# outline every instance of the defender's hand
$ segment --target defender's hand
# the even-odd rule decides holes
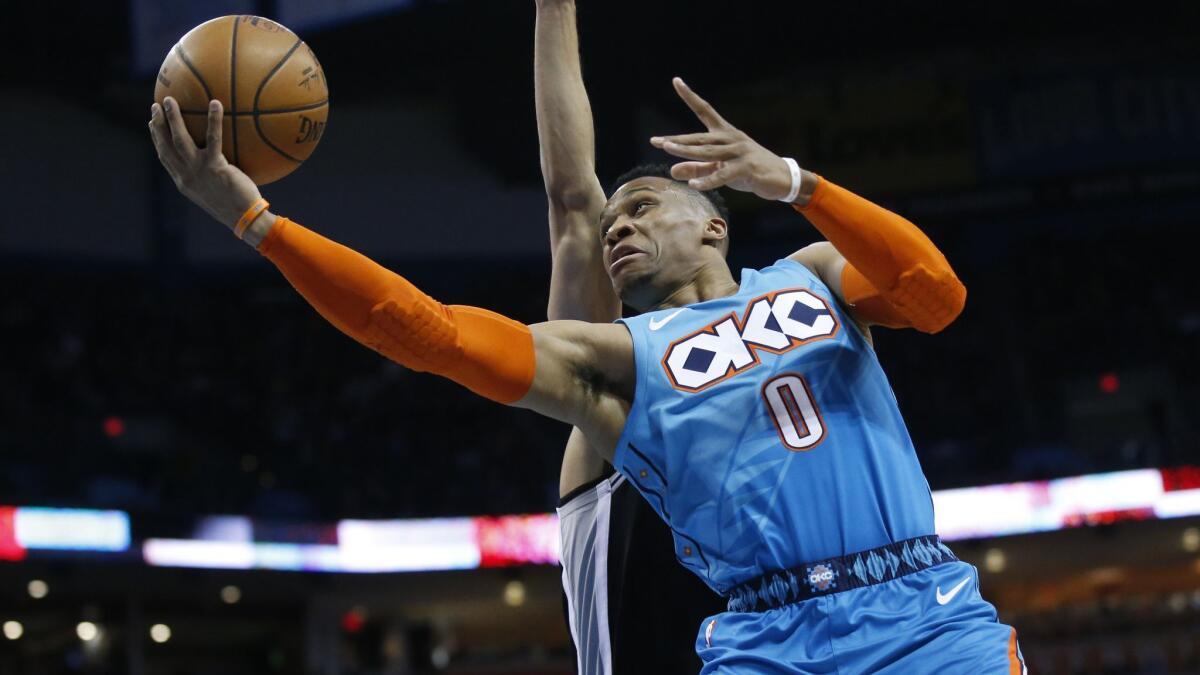
[[[650,138],[652,145],[686,161],[675,164],[671,169],[672,178],[686,180],[691,187],[698,190],[709,190],[724,186],[755,194],[762,198],[772,200],[786,197],[791,187],[791,173],[783,159],[765,148],[721,117],[713,107],[688,87],[680,77],[672,80],[677,93],[705,126],[708,132]]]
[[[212,100],[208,109],[206,146],[198,148],[185,127],[177,101],[170,97],[164,99],[165,110],[156,103],[152,105],[149,127],[158,157],[174,181],[179,191],[216,219],[232,229],[244,212],[261,197],[258,187],[246,174],[228,162],[222,153],[222,107],[220,101]]]

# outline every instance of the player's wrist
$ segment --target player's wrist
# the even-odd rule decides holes
[[[811,201],[821,178],[816,174],[808,170],[800,169],[801,177],[799,190],[796,198],[791,201],[792,205],[803,208],[807,206]]]
[[[278,219],[276,215],[272,213],[268,210],[264,209],[261,213],[257,215],[247,228],[242,236],[242,240],[256,250],[267,237]]]
[[[753,191],[759,196],[765,199],[782,200],[788,195],[795,182],[789,160],[780,156],[770,154],[771,158],[768,163],[769,169],[761,173],[761,179]]]

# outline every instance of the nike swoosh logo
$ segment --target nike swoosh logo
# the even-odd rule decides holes
[[[947,593],[943,594],[940,589],[940,585],[936,590],[936,599],[939,605],[945,605],[955,598],[955,597],[969,581],[970,577],[968,576],[961,581]]]
[[[660,320],[658,320],[651,318],[649,322],[649,327],[651,331],[656,331],[664,326],[685,309],[681,308],[670,314]]]

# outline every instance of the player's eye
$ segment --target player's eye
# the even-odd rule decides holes
[[[634,208],[633,213],[635,215],[641,215],[648,207],[652,205],[651,202],[646,201],[642,201],[637,203]]]

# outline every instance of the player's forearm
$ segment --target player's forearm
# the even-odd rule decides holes
[[[620,317],[620,303],[604,268],[600,247],[596,238],[584,238],[574,234],[559,237],[553,244],[551,278],[547,308],[547,318],[551,320],[578,320],[598,323],[614,321]]]
[[[521,399],[531,389],[534,373],[533,343],[530,330],[524,325],[488,311],[469,307],[442,305],[399,276],[358,253],[286,219],[278,217],[269,226],[256,246],[323,317],[348,336],[409,368],[445,376],[494,401],[511,404]]]
[[[843,291],[848,302],[867,301],[874,291],[913,326],[925,332],[937,332],[947,326],[959,315],[965,303],[966,290],[943,255],[922,231],[906,219],[822,178],[807,205],[795,205],[845,258],[848,264],[843,279]]]
[[[595,175],[595,146],[592,113],[582,77],[574,2],[567,0],[544,0],[539,2],[535,29],[535,101],[543,177],[551,204],[563,209],[579,211],[601,209],[604,200],[603,191]]]

